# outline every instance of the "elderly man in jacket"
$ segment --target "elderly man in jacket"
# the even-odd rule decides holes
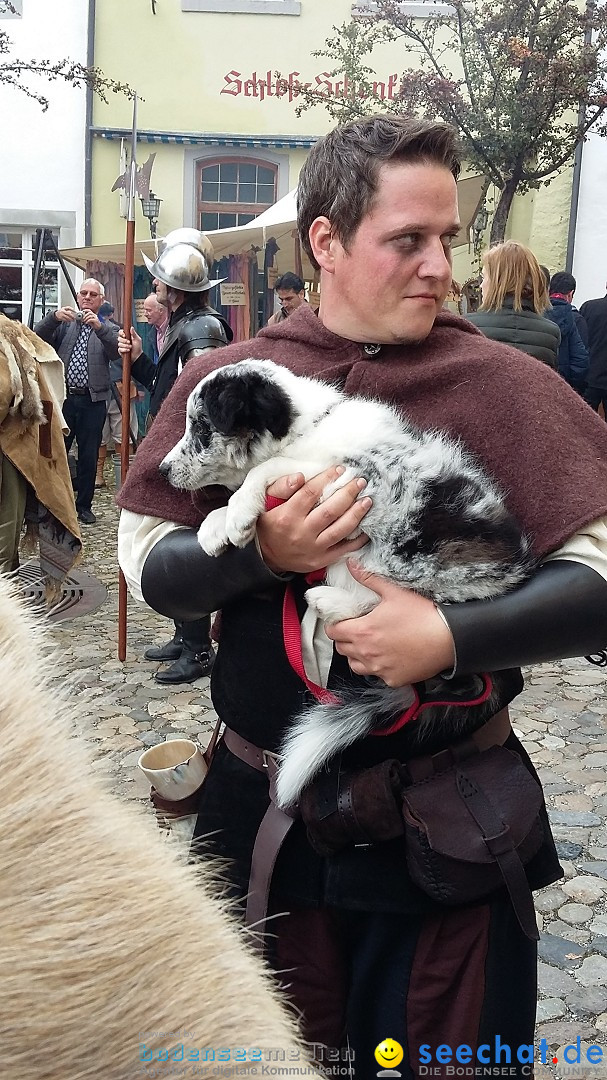
[[[50,313],[36,325],[35,332],[45,341],[53,346],[64,363],[67,392],[63,413],[71,433],[65,438],[68,453],[75,439],[78,450],[76,481],[77,489],[76,508],[79,521],[84,524],[95,524],[96,518],[92,510],[98,454],[101,443],[110,388],[109,367],[111,362],[118,359],[118,326],[110,321],[102,322],[99,318],[99,310],[104,300],[104,287],[98,280],[91,278],[84,280],[77,295],[79,311],[67,306]]]

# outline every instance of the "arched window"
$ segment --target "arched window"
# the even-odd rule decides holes
[[[227,158],[201,162],[197,167],[197,214],[200,228],[205,231],[232,227],[245,224],[261,213],[276,201],[277,165],[253,159],[241,159]]]

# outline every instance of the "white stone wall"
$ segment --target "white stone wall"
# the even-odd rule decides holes
[[[45,225],[45,213],[69,212],[74,215],[74,236],[64,238],[68,243],[81,244],[84,239],[85,92],[61,81],[50,81],[34,76],[24,81],[50,99],[47,111],[19,91],[0,84],[0,112],[2,116],[2,167],[0,171],[0,225]],[[30,59],[71,59],[86,63],[86,49],[88,6],[86,0],[23,0],[22,18],[0,19],[0,29],[5,30],[15,44],[9,58]]]
[[[607,139],[592,134],[583,147],[578,211],[573,264],[573,273],[577,281],[575,304],[579,305],[588,299],[604,296],[606,292],[607,272]]]

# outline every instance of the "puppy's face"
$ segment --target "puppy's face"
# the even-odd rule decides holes
[[[185,434],[159,465],[161,472],[174,487],[191,490],[218,483],[235,491],[253,466],[272,457],[291,427],[295,415],[291,399],[276,377],[279,367],[267,361],[246,360],[217,370],[201,381],[188,397]]]

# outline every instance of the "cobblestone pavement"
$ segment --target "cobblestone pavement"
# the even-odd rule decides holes
[[[607,1047],[607,700],[607,674],[581,660],[543,665],[527,673],[527,690],[513,710],[514,727],[524,741],[542,779],[565,876],[563,880],[535,895],[541,932],[537,1042],[545,1038],[558,1062],[536,1070],[536,1077],[607,1077],[607,1065],[563,1066],[563,1046],[581,1037],[582,1061],[586,1044]],[[103,489],[95,498],[96,527],[83,527],[85,551],[82,567],[100,578],[109,588],[108,599],[98,612],[54,625],[51,634],[57,645],[57,682],[67,683],[81,710],[80,733],[94,746],[95,768],[107,776],[112,791],[129,800],[147,800],[149,785],[135,764],[143,748],[179,734],[207,742],[215,720],[209,696],[208,678],[183,687],[163,688],[152,679],[157,666],[141,659],[145,646],[167,640],[168,621],[129,599],[128,652],[124,665],[117,660],[117,568],[115,552],[117,513],[110,490]]]

